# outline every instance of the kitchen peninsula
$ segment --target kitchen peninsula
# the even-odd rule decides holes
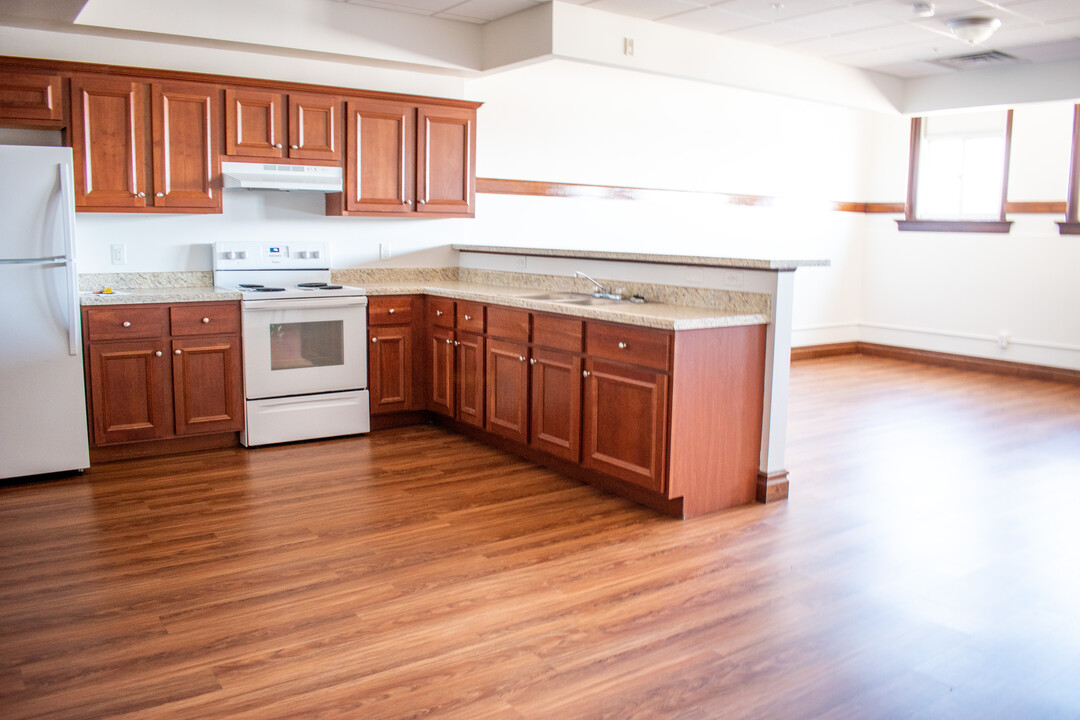
[[[678,517],[687,517],[753,501],[769,502],[788,496],[784,451],[794,269],[803,266],[824,266],[828,261],[783,261],[531,248],[455,245],[459,265],[447,268],[334,268],[333,282],[362,286],[369,296],[369,366],[373,428],[433,419],[444,425]],[[94,291],[107,283],[131,294],[83,295],[84,305],[226,300],[211,290],[209,272],[133,276],[83,275],[81,288]],[[591,297],[597,283],[623,298],[644,297],[645,303]]]

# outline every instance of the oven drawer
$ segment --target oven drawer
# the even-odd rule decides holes
[[[138,338],[155,338],[167,335],[165,323],[165,307],[160,305],[130,305],[101,308],[88,308],[87,313],[87,336],[90,341]]]
[[[368,324],[372,326],[411,324],[413,309],[413,298],[409,296],[377,296],[368,298]]]
[[[211,304],[196,303],[171,306],[170,311],[171,333],[175,336],[182,336],[212,334],[234,334],[240,332],[240,313],[238,303]]]

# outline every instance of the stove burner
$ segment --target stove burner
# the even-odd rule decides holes
[[[327,286],[328,284],[324,282],[306,282],[302,283],[298,283],[297,286],[299,288],[321,288]]]
[[[279,287],[271,287],[257,286],[259,287],[247,288],[253,292],[284,292],[285,288]]]
[[[322,284],[315,289],[320,290],[340,290],[343,286],[340,285]]]
[[[237,286],[240,288],[249,289],[254,289],[264,287],[260,284],[248,283],[241,283]]]

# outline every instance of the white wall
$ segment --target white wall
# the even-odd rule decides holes
[[[1080,243],[1072,236],[1060,236],[1055,221],[1063,216],[1017,214],[1010,234],[925,233],[899,232],[893,216],[867,216],[860,338],[869,342],[1076,369],[1080,369],[1080,284],[1075,280],[1080,263]],[[1013,160],[1010,167],[1009,198],[1013,201],[1065,201],[1073,103],[1053,103],[1019,106],[1014,111]],[[876,163],[870,188],[888,188],[889,195],[870,198],[896,201],[901,168],[906,172],[908,120],[889,120],[875,123]],[[1009,335],[1008,348],[1000,348],[997,337],[1003,332]]]

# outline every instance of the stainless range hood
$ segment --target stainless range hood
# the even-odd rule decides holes
[[[260,189],[294,191],[341,192],[343,188],[342,169],[338,167],[291,165],[244,162],[221,162],[221,170],[225,188]]]

